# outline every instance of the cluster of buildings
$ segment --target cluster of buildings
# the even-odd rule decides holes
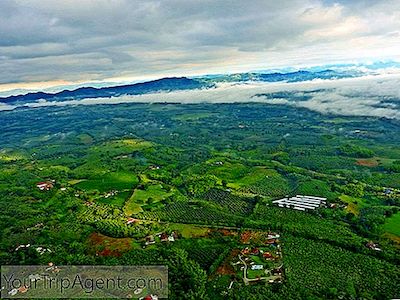
[[[35,248],[36,252],[40,254],[41,255],[46,254],[44,253],[49,253],[53,252],[49,249],[44,247],[39,246]],[[18,251],[22,249],[27,249],[31,247],[31,244],[27,244],[25,245],[24,244],[17,246],[15,249],[15,251]]]
[[[156,242],[156,238],[161,242],[172,242],[176,241],[179,237],[177,233],[175,231],[170,234],[168,234],[164,232],[153,235],[150,235],[145,238],[145,246],[149,245],[157,243]]]
[[[113,190],[109,192],[108,192],[103,195],[105,199],[110,198],[108,197],[112,197],[118,194],[118,191]]]
[[[36,184],[37,188],[41,191],[47,191],[51,190],[54,186],[54,182],[50,181],[46,181],[44,182],[40,182]]]
[[[278,205],[280,207],[290,208],[296,210],[304,211],[309,210],[314,210],[318,208],[323,205],[326,205],[326,198],[313,196],[297,195],[293,197],[287,197],[277,200],[273,201],[273,203]]]

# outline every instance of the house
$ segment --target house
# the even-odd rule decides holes
[[[271,232],[269,232],[267,236],[267,239],[277,239],[281,236],[279,234]]]
[[[25,286],[22,286],[18,288],[18,292],[22,293],[26,293],[28,290],[29,289]]]
[[[260,270],[264,269],[264,266],[262,265],[252,265],[251,268],[251,270]]]
[[[46,181],[48,182],[40,182],[36,184],[37,188],[42,191],[48,191],[52,189],[54,185],[52,184],[54,183],[50,182]]]
[[[161,234],[160,238],[161,242],[164,242],[168,241],[168,237],[167,232],[166,234],[165,232]]]
[[[265,244],[276,244],[276,240],[274,239],[267,239],[269,240],[265,241]]]
[[[150,235],[146,237],[145,240],[146,240],[145,244],[147,245],[154,244],[155,242],[154,236]]]
[[[272,258],[273,257],[271,253],[270,252],[267,252],[263,253],[263,258],[268,259]]]
[[[274,282],[275,283],[282,283],[282,278],[279,277],[275,279]]]
[[[280,267],[276,268],[275,268],[271,270],[272,275],[278,276],[279,274],[279,276],[282,275],[282,268]]]
[[[251,254],[256,255],[258,255],[260,252],[261,251],[257,248],[253,248],[251,251]]]
[[[383,249],[379,248],[379,245],[374,243],[371,241],[369,241],[366,245],[367,247],[373,250],[378,251],[383,251],[381,250]]]
[[[244,255],[249,254],[249,250],[246,246],[246,248],[241,250],[241,254]]]
[[[133,218],[128,218],[126,222],[127,225],[134,223],[140,222],[138,221],[140,220]]]
[[[40,255],[42,255],[46,253],[47,252],[51,253],[52,251],[50,249],[42,247],[37,247],[36,250]]]
[[[384,190],[384,194],[387,195],[389,195],[393,193],[393,190],[389,188],[387,188]]]
[[[16,247],[15,251],[17,251],[22,248],[28,248],[32,245],[28,244],[26,245],[20,245],[17,247]]]
[[[15,288],[11,290],[7,293],[11,296],[15,296],[18,292],[18,289],[15,289]]]

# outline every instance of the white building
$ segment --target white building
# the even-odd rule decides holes
[[[307,210],[313,210],[321,206],[326,204],[326,198],[313,196],[297,195],[293,197],[288,197],[281,199],[273,201],[273,203],[278,205],[280,207],[292,208],[292,209],[304,211]]]

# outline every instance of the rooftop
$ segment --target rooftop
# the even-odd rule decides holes
[[[297,195],[293,197],[288,197],[273,201],[273,203],[278,205],[280,207],[292,208],[292,209],[304,211],[307,210],[313,210],[319,207],[323,204],[325,204],[327,199],[322,197],[311,196],[301,195]]]

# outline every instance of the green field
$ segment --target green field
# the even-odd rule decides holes
[[[398,213],[394,215],[387,219],[384,225],[384,230],[389,233],[398,236],[396,237],[400,237],[400,213]]]
[[[167,192],[161,184],[155,184],[153,185],[148,185],[144,190],[140,189],[135,189],[132,195],[128,200],[125,205],[124,210],[126,214],[130,215],[142,211],[142,206],[148,205],[152,205],[160,201],[165,199],[174,193],[170,192]]]
[[[132,189],[138,183],[138,179],[136,175],[125,172],[116,172],[114,173],[108,173],[100,177],[94,179],[90,179],[82,181],[76,184],[75,187],[83,190],[92,191],[107,192],[111,190],[116,190],[120,191]]]
[[[103,197],[98,198],[97,201],[97,202],[105,204],[112,205],[122,208],[129,197],[131,193],[131,191],[123,191],[125,192],[121,192],[117,193],[117,195],[107,198]]]

